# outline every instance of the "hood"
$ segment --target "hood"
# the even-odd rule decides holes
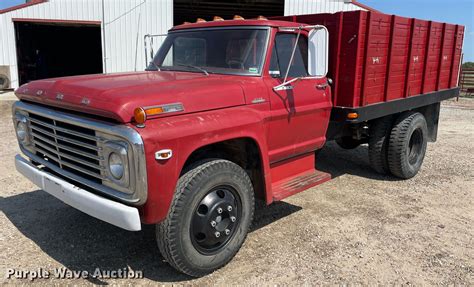
[[[207,76],[199,73],[164,71],[150,71],[129,73],[92,75],[57,78],[34,81],[20,87],[16,92],[17,98],[60,108],[83,112],[113,119],[123,123],[132,121],[134,108],[176,103],[183,103],[184,111],[179,113],[189,113],[236,106],[245,104],[244,92],[238,80],[238,76],[216,75],[211,74]]]

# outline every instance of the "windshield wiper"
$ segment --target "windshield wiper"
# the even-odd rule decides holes
[[[180,66],[193,68],[202,72],[207,76],[209,76],[209,73],[204,69],[200,67],[191,65],[182,64],[178,64],[175,66]]]

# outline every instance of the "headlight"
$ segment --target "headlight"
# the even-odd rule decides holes
[[[104,156],[107,169],[106,173],[109,180],[108,182],[104,182],[104,184],[122,191],[127,192],[130,185],[130,180],[128,145],[127,143],[119,140],[110,140],[105,143],[103,147],[104,149]]]
[[[109,163],[109,169],[111,174],[116,180],[120,180],[123,178],[124,174],[124,164],[121,156],[114,152],[113,152],[109,154],[108,165]]]
[[[18,140],[23,143],[27,140],[28,136],[28,128],[26,124],[27,123],[23,121],[19,121],[17,124],[16,132]]]
[[[28,121],[25,115],[16,112],[14,120],[16,135],[19,142],[25,148],[30,145],[30,139],[29,132]]]

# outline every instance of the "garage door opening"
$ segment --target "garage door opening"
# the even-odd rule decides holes
[[[101,73],[103,70],[101,40],[101,30],[99,25],[95,24],[36,22],[25,22],[15,21],[15,31],[18,67],[19,81],[21,85],[33,80],[56,77]]]
[[[284,16],[284,0],[243,0],[233,1],[211,0],[173,0],[174,18],[174,25],[179,25],[186,21],[189,22],[195,22],[197,18],[202,18],[208,21],[212,20],[214,16],[219,16],[225,19],[232,19],[234,15],[239,15],[247,19],[251,18],[255,18],[260,15],[269,17],[272,16]]]

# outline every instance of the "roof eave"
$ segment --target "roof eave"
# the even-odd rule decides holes
[[[35,5],[47,2],[49,0],[32,0],[30,2],[14,6],[1,10],[0,9],[0,14],[2,14],[17,10],[21,9]]]

